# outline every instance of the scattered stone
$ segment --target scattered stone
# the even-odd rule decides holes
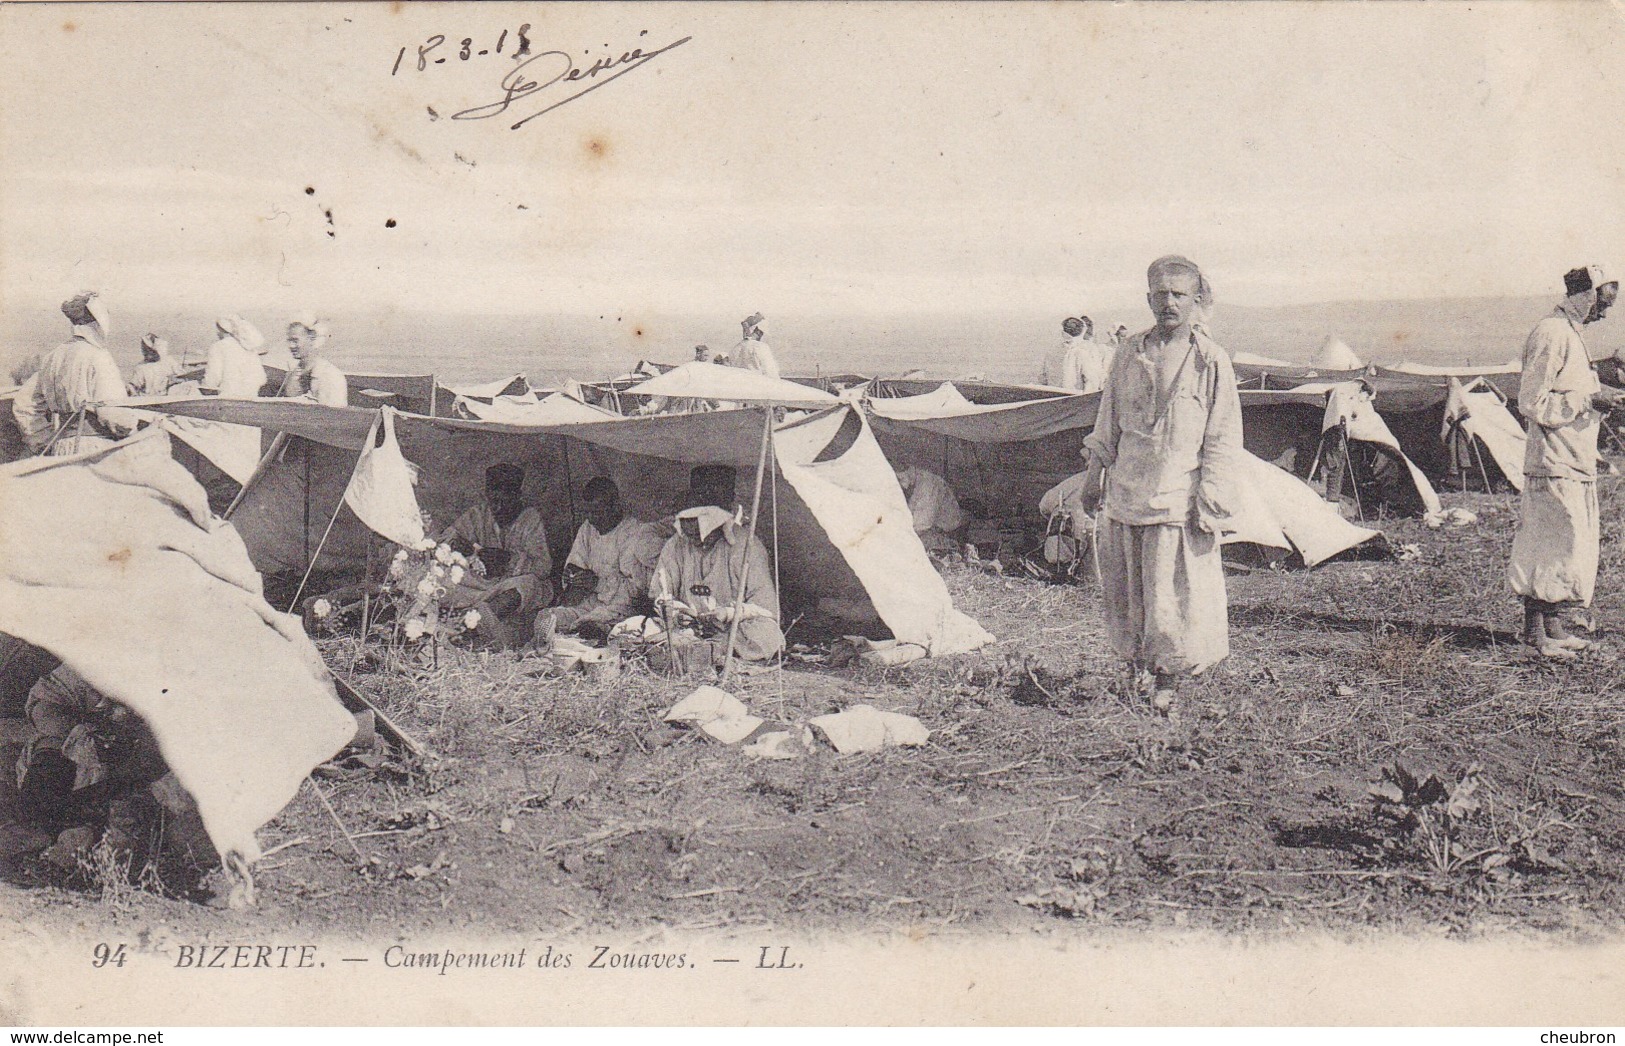
[[[52,845],[41,854],[41,860],[56,867],[70,871],[77,869],[82,859],[87,859],[98,838],[97,830],[88,826],[80,826],[64,830]]]
[[[893,712],[883,712],[865,704],[859,704],[838,713],[814,718],[810,722],[840,754],[871,751],[890,746],[924,745],[928,740],[930,732],[917,718]]]

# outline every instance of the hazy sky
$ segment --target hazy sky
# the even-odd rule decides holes
[[[0,6],[0,302],[13,309],[99,286],[115,299],[191,309],[395,307],[530,311],[1110,308],[1137,300],[1149,259],[1180,250],[1208,268],[1222,300],[1251,304],[1352,298],[1557,293],[1563,269],[1599,258],[1625,259],[1625,5],[1577,2],[1410,5],[1187,4],[895,5],[234,5]],[[514,101],[506,117],[452,121],[449,114],[500,99],[524,22],[534,53],[565,49],[583,72],[597,58],[692,39],[514,131],[510,124],[577,89],[558,82]],[[548,56],[515,73],[550,80],[563,65]],[[438,32],[448,38],[418,71],[416,47]]]

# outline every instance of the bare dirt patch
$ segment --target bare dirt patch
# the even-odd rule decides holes
[[[1204,927],[1229,932],[1333,930],[1547,931],[1567,938],[1617,931],[1625,908],[1625,713],[1617,657],[1625,604],[1617,480],[1604,482],[1604,552],[1597,613],[1605,643],[1573,666],[1533,663],[1514,642],[1517,612],[1501,578],[1517,511],[1511,496],[1445,495],[1479,514],[1476,526],[1429,530],[1413,520],[1386,524],[1393,541],[1420,547],[1415,560],[1331,563],[1313,571],[1258,571],[1230,578],[1233,656],[1191,691],[1175,724],[1116,694],[1095,592],[953,568],[947,578],[960,604],[1002,640],[984,652],[897,669],[798,667],[741,678],[733,690],[760,715],[796,721],[861,702],[917,716],[934,731],[926,748],[759,763],[660,718],[692,686],[634,670],[609,683],[538,677],[535,662],[448,649],[429,671],[358,671],[354,680],[438,756],[327,769],[317,779],[365,857],[360,861],[307,787],[263,835],[259,908],[220,913],[137,888],[109,891],[16,857],[4,865],[6,907],[23,919],[66,927],[94,916],[133,931],[179,936],[301,930],[366,938],[425,932],[744,930],[1032,931],[1068,927]],[[1410,774],[1419,787],[1393,801],[1372,795],[1385,770]],[[349,665],[354,648],[331,640],[330,664]]]

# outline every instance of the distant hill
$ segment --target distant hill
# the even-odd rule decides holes
[[[1220,306],[1216,334],[1229,348],[1295,360],[1306,359],[1329,334],[1345,340],[1366,362],[1395,363],[1407,360],[1430,363],[1482,365],[1498,364],[1519,356],[1529,330],[1556,305],[1556,297],[1520,297],[1512,298],[1468,298],[1367,302],[1332,302],[1290,307]],[[1586,338],[1594,356],[1609,355],[1625,347],[1625,322],[1617,312],[1602,322],[1586,328]]]

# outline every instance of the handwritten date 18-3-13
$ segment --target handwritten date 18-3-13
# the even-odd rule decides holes
[[[495,101],[453,113],[452,118],[462,120],[488,119],[508,112],[515,103],[525,99],[547,100],[551,103],[510,125],[516,131],[529,121],[586,94],[638,68],[657,57],[690,41],[693,37],[684,37],[651,51],[640,46],[624,52],[602,54],[585,67],[577,67],[570,51],[549,50],[532,53],[529,23],[520,26],[510,42],[509,30],[504,29],[495,39],[494,45],[476,50],[474,37],[467,37],[449,47],[445,36],[437,33],[416,46],[415,68],[421,73],[433,65],[446,64],[454,55],[458,62],[492,54],[501,55],[511,42],[510,58],[513,62],[499,84],[502,96]],[[408,47],[400,47],[390,74],[399,76],[404,64],[409,72]],[[561,91],[543,93],[558,84],[566,85]],[[442,48],[448,49],[445,54],[435,55]],[[645,29],[638,36],[648,36]]]

